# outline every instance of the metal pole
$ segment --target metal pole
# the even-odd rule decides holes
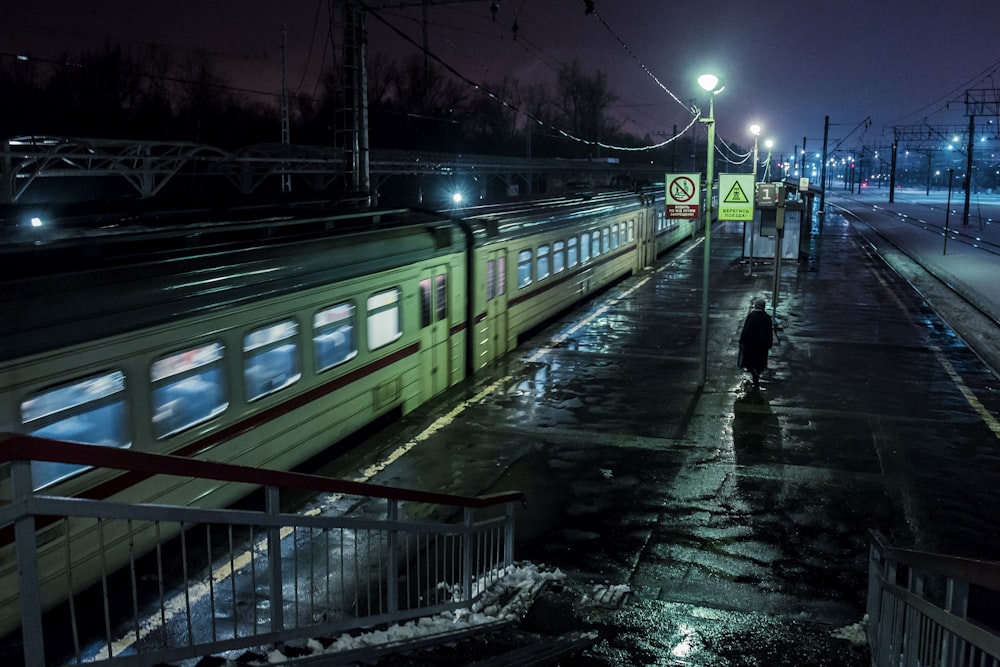
[[[708,329],[708,300],[710,269],[710,247],[712,212],[712,191],[714,175],[714,143],[715,139],[714,116],[714,91],[710,91],[710,110],[708,120],[702,119],[707,125],[706,188],[706,198],[704,232],[704,260],[703,275],[701,351],[701,384],[705,385],[707,381]]]
[[[949,230],[950,206],[952,190],[954,169],[949,167],[949,180],[947,201],[945,222],[944,235],[943,255],[947,254],[946,253]]]
[[[825,205],[826,178],[827,170],[828,150],[829,116],[825,116],[822,159],[821,174],[821,182],[820,205],[819,211],[820,215],[820,229],[822,229],[822,225],[826,210]]]
[[[752,276],[753,269],[754,247],[754,221],[752,218],[747,224],[749,225],[749,253],[747,275]],[[753,154],[753,176],[754,190],[753,195],[756,202],[757,173],[758,169],[758,145],[759,133],[755,135],[755,140]],[[755,205],[753,210],[757,209]]]
[[[972,186],[973,153],[974,149],[974,115],[970,115],[968,134],[969,132],[967,155],[967,165],[965,183],[965,191],[963,217],[963,226],[968,226],[969,220],[970,197]]]

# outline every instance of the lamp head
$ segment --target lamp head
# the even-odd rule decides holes
[[[774,142],[772,139],[768,139],[766,140],[765,141],[765,147],[769,149],[773,148]]]
[[[758,124],[753,124],[748,128],[753,136],[758,137],[761,131],[761,126]]]
[[[701,74],[697,80],[699,85],[705,90],[714,94],[718,94],[724,89],[725,85],[723,81],[717,76],[713,74]]]

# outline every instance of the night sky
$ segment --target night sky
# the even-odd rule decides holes
[[[707,96],[696,84],[697,75],[710,69],[725,78],[727,88],[716,97],[715,112],[720,138],[752,146],[748,126],[754,121],[764,127],[761,137],[775,140],[775,152],[789,152],[807,136],[809,148],[821,148],[825,115],[830,117],[831,146],[846,138],[844,146],[890,145],[893,125],[965,125],[964,90],[1000,86],[1000,4],[997,0],[821,1],[759,0],[701,3],[660,0],[593,0],[596,14],[586,15],[584,0],[502,0],[494,22],[488,0],[447,0],[430,11],[429,40],[431,53],[469,79],[488,83],[509,74],[520,80],[554,82],[558,67],[577,61],[585,72],[604,71],[620,101],[611,111],[633,132],[661,142],[676,124],[683,129],[692,117],[684,108],[693,102],[707,110]],[[11,53],[46,59],[96,50],[106,42],[119,43],[139,59],[151,43],[180,57],[197,50],[207,51],[232,86],[263,97],[280,90],[282,22],[288,27],[288,83],[291,90],[314,91],[321,66],[331,65],[326,0],[178,0],[156,3],[139,0],[4,0],[0,6],[0,52],[9,66]],[[421,43],[420,9],[413,0],[369,0],[371,5],[383,4],[379,17]],[[399,58],[418,50],[375,17],[369,19],[369,51]]]

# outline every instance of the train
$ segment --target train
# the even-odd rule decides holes
[[[317,202],[215,211],[172,211],[48,218],[42,213],[6,225],[0,251],[0,432],[276,469],[293,469],[382,417],[405,414],[492,364],[554,315],[652,263],[659,254],[698,233],[700,221],[665,218],[663,189],[654,188],[438,211],[406,209],[343,210]],[[225,507],[251,491],[233,484],[32,462],[33,487],[41,493],[121,502]],[[126,566],[130,552],[154,548],[153,531],[95,535],[93,524],[55,523],[37,530],[45,609],[61,603],[68,594],[57,578],[72,553],[75,589],[98,582],[101,568]],[[20,626],[14,532],[6,530],[0,543],[0,637]],[[0,469],[0,504],[11,502],[10,466]]]

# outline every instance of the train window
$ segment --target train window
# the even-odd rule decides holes
[[[553,267],[552,269],[555,274],[562,272],[565,268],[565,241],[557,241],[553,243],[553,250],[552,259]]]
[[[518,287],[523,288],[531,284],[532,280],[532,266],[533,254],[531,249],[523,250],[518,253]]]
[[[438,322],[447,318],[447,274],[440,274],[435,277],[435,288],[436,294],[435,315]]]
[[[628,220],[627,242],[631,243],[635,241],[635,220]]]
[[[124,448],[131,446],[127,423],[125,395],[125,375],[120,371],[112,371],[35,393],[21,403],[21,419],[31,435],[60,441]],[[31,465],[34,489],[38,489],[69,477],[85,469],[80,465],[35,461]]]
[[[601,244],[600,231],[596,230],[592,232],[591,239],[591,246],[593,257],[599,257],[601,254]]]
[[[589,261],[591,253],[591,238],[589,232],[585,232],[580,235],[580,258],[581,263]]]
[[[401,338],[402,334],[400,312],[400,288],[394,288],[371,295],[367,300],[367,341],[369,350],[374,350],[390,344]]]
[[[252,401],[278,391],[298,381],[301,375],[298,359],[298,323],[293,320],[287,320],[251,331],[244,338],[243,348],[244,356],[244,376],[247,400]]]
[[[620,244],[620,234],[619,230],[620,228],[619,224],[614,224],[611,229],[611,249],[617,249]]]
[[[421,318],[420,323],[421,328],[429,326],[431,322],[431,280],[429,278],[419,281],[420,311]]]
[[[355,306],[348,302],[326,308],[315,314],[313,326],[313,339],[317,373],[326,370],[354,358],[358,354],[355,339]]]
[[[603,251],[606,255],[611,249],[610,240],[610,229],[606,226],[602,231],[602,237],[603,241],[602,245]]]
[[[489,301],[495,297],[496,291],[495,280],[496,264],[497,260],[491,259],[487,261],[486,270],[486,300]]]
[[[548,244],[540,245],[537,251],[536,262],[537,271],[536,272],[537,280],[541,281],[549,276],[550,272],[550,248]]]
[[[578,250],[578,241],[577,237],[572,237],[567,240],[567,266],[571,268],[575,266],[579,263]]]
[[[502,255],[496,259],[496,268],[495,281],[496,285],[495,292],[497,296],[504,295],[506,291],[506,256]]]
[[[162,439],[209,419],[224,411],[228,406],[223,374],[224,346],[219,343],[211,343],[162,357],[153,362],[151,369],[153,412],[153,426],[156,437]]]

